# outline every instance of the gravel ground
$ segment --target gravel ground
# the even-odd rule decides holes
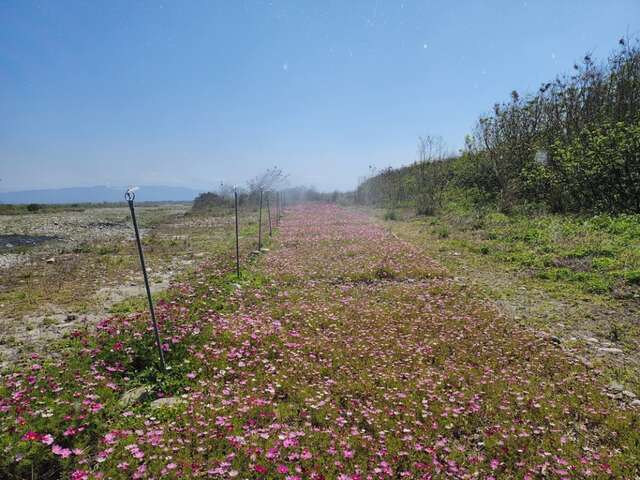
[[[20,265],[29,262],[29,255],[25,254],[6,253],[4,254],[0,254],[0,270],[6,269]]]
[[[45,246],[60,246],[60,244],[70,247],[86,242],[111,238],[124,238],[130,230],[128,212],[128,208],[115,208],[100,208],[90,209],[80,212],[71,211],[52,214],[39,214],[0,216],[0,232],[5,235],[18,235],[51,237]],[[18,247],[22,245],[14,245]]]
[[[0,294],[10,299],[8,304],[0,303],[0,370],[15,364],[24,352],[44,350],[51,341],[72,330],[93,324],[108,314],[110,308],[119,302],[144,294],[140,271],[122,270],[123,281],[114,283],[112,279],[98,273],[95,253],[85,254],[93,249],[123,241],[134,240],[128,207],[88,208],[81,212],[76,211],[0,216]],[[18,291],[27,296],[35,294],[34,290],[26,285],[38,278],[50,278],[54,285],[77,281],[79,285],[86,281],[87,269],[93,283],[81,292],[90,308],[79,311],[72,305],[58,304],[55,298],[47,297],[17,315],[9,306],[16,301],[12,294]],[[142,236],[149,233],[154,225],[165,226],[174,222],[186,228],[190,220],[182,215],[189,209],[188,205],[169,204],[157,206],[141,206],[136,209]],[[190,265],[190,261],[176,257],[148,269],[154,293],[166,289],[173,278]],[[79,262],[86,267],[80,270],[73,268]],[[110,255],[115,261],[119,255]]]
[[[128,206],[124,207],[90,208],[80,212],[74,211],[51,213],[0,216],[0,269],[10,268],[28,261],[32,257],[48,254],[72,252],[84,245],[96,242],[132,238],[133,234]],[[163,216],[184,213],[189,207],[181,204],[159,206],[137,206],[137,213],[144,235],[146,226]]]

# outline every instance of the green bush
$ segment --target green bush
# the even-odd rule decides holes
[[[626,212],[640,212],[640,123],[630,124],[619,122],[614,124],[605,123],[596,127],[585,128],[570,144],[555,143],[552,148],[552,161],[547,165],[532,165],[525,172],[525,183],[529,189],[557,209],[565,211]]]
[[[387,210],[384,214],[384,220],[389,221],[394,221],[399,219],[395,210]]]
[[[640,270],[634,270],[626,273],[625,278],[627,282],[631,284],[640,285]]]

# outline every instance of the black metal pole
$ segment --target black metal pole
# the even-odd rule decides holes
[[[153,303],[144,258],[135,212],[134,205],[135,193],[130,190],[126,192],[125,197],[128,203],[130,209],[140,261],[142,271],[143,275],[148,302],[155,336],[156,343],[163,371],[167,369],[162,348],[159,332],[155,315]]]
[[[261,235],[262,231],[262,211],[263,197],[263,193],[262,189],[260,189],[259,210],[259,221],[258,242],[258,251],[260,251],[262,247],[262,239]]]
[[[235,229],[236,251],[236,267],[237,277],[240,278],[240,267],[239,244],[239,230],[238,207],[238,195],[237,190],[234,190],[235,204]]]
[[[270,238],[272,235],[272,224],[270,206],[270,192],[267,192],[267,211],[268,215],[269,233]]]

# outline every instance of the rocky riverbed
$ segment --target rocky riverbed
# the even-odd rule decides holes
[[[19,361],[23,353],[45,349],[50,342],[73,330],[90,326],[108,314],[115,305],[145,294],[135,249],[128,206],[102,208],[45,213],[0,216],[0,370],[9,367]],[[172,252],[164,247],[179,238],[180,231],[190,219],[184,217],[190,206],[185,204],[166,204],[168,205],[140,206],[137,211],[148,258],[148,270],[152,284],[152,291],[156,293],[167,289],[172,279],[193,263],[192,252],[176,249]]]

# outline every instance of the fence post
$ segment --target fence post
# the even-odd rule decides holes
[[[258,251],[261,251],[262,245],[262,213],[263,195],[263,191],[261,187],[260,191],[259,208],[259,221],[258,242]]]
[[[234,190],[235,216],[235,230],[236,252],[236,268],[237,278],[240,279],[240,267],[239,244],[239,230],[238,207],[238,195],[237,190],[235,187]]]
[[[129,189],[125,194],[125,199],[127,200],[130,210],[140,261],[149,306],[156,343],[162,367],[163,370],[167,370],[161,343],[159,332],[155,315],[151,293],[144,258],[135,212],[134,205],[135,194],[133,190]]]
[[[267,192],[267,209],[268,217],[269,233],[270,238],[272,235],[272,224],[270,206],[270,192]]]

